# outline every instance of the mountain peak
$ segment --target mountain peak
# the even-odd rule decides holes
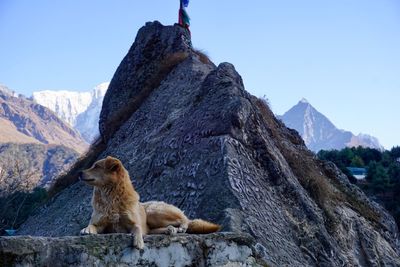
[[[108,88],[110,83],[108,82],[104,82],[102,83],[101,83],[98,85],[94,87],[94,91],[98,90],[103,91],[105,92]]]
[[[109,86],[109,82],[104,82],[94,87],[91,91],[80,92],[76,91],[52,91],[50,90],[34,92],[32,98],[38,103],[52,110],[62,119],[79,131],[83,138],[84,137],[87,142],[91,143],[98,134],[98,124],[99,114],[101,109],[103,98]]]
[[[299,103],[310,104],[307,99],[303,97],[299,102]]]
[[[8,93],[8,94],[12,92],[7,86],[0,84],[0,91],[7,93]]]
[[[103,107],[101,111],[99,122],[99,129],[102,136],[107,139],[112,131],[111,127],[106,127],[111,121],[115,121],[116,117],[120,117],[121,108],[131,99],[141,93],[146,94],[143,89],[143,81],[150,81],[153,83],[158,83],[162,79],[163,73],[167,73],[172,66],[172,62],[186,59],[194,52],[191,41],[191,36],[189,31],[177,24],[170,26],[165,26],[157,21],[146,23],[138,32],[134,43],[131,47],[119,66],[112,79],[108,90],[104,98]],[[159,73],[159,76],[154,76],[154,73]]]
[[[19,95],[14,91],[7,87],[7,86],[0,84],[0,92],[1,92],[10,96],[17,97],[19,97]]]
[[[383,149],[377,138],[362,134],[355,136],[352,132],[339,129],[324,115],[317,110],[304,98],[303,98],[294,106],[281,117],[284,123],[289,127],[299,132],[308,148],[316,152],[322,149],[326,150],[335,149],[341,149],[347,147],[355,147],[360,146],[374,148],[381,150]]]

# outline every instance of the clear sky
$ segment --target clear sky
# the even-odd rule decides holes
[[[246,1],[224,0],[191,0],[188,11],[192,19],[192,33],[194,46],[207,52],[215,63],[226,61],[233,63],[243,78],[247,89],[256,96],[267,96],[275,113],[282,114],[304,97],[315,107],[329,118],[337,127],[358,133],[362,132],[376,136],[387,149],[400,143],[400,0],[260,0]],[[138,30],[147,21],[158,20],[164,24],[173,24],[177,19],[178,0],[33,0],[0,0],[0,83],[28,96],[34,91],[46,89],[64,89],[85,91],[104,81],[110,81],[115,70],[132,43]]]

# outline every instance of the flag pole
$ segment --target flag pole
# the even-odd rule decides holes
[[[179,16],[178,21],[179,25],[184,26],[183,23],[183,17],[182,19],[183,13],[183,0],[180,0]]]
[[[190,27],[190,18],[185,9],[185,7],[187,7],[189,3],[189,0],[180,0],[179,18],[179,20],[178,24],[186,29],[190,32],[189,25]]]

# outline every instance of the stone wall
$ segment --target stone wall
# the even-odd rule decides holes
[[[172,266],[176,267],[183,266],[265,266],[257,257],[252,247],[255,239],[248,235],[228,233],[219,233],[217,234],[203,235],[151,236],[145,236],[145,250],[137,250],[132,247],[132,236],[124,234],[81,236],[69,236],[56,238],[23,236],[15,237],[1,237],[0,242],[0,266],[158,266],[162,267]]]

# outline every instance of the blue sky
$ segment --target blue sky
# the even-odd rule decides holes
[[[192,19],[193,46],[204,50],[216,64],[225,61],[233,63],[243,78],[248,91],[257,96],[267,95],[275,113],[282,114],[304,97],[339,127],[356,133],[363,132],[376,136],[386,148],[400,144],[400,15],[400,0],[273,0],[236,1],[228,0],[191,0],[188,11]],[[158,20],[164,24],[172,24],[177,21],[178,0],[155,0],[151,1],[127,0],[112,1],[108,0],[0,0],[0,83],[28,96],[34,91],[46,89],[64,89],[85,91],[104,81],[109,81],[118,65],[134,40],[137,30],[147,21]]]

